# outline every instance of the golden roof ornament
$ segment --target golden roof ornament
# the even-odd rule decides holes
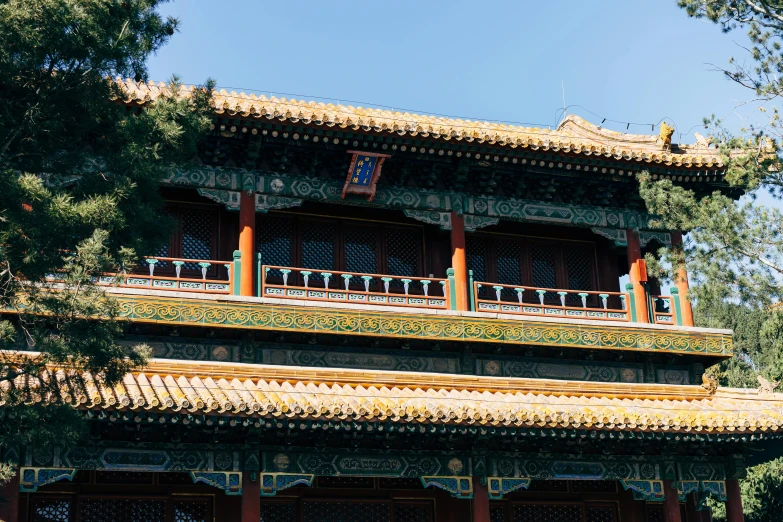
[[[702,387],[706,389],[708,393],[713,394],[717,391],[718,387],[718,383],[717,378],[710,374],[704,373],[702,376]]]
[[[669,126],[665,121],[661,123],[658,137],[656,141],[662,141],[663,149],[667,151],[671,149],[671,142],[672,136],[674,132],[674,127]]]
[[[758,391],[759,395],[769,395],[773,394],[775,389],[779,383],[778,381],[770,381],[758,374],[757,379],[760,385],[760,386]]]

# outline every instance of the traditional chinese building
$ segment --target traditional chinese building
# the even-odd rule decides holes
[[[738,483],[746,466],[775,457],[783,423],[783,397],[766,390],[722,389],[703,372],[732,354],[732,332],[694,327],[685,276],[670,290],[646,276],[643,255],[682,240],[680,231],[653,230],[638,194],[637,173],[647,170],[654,179],[670,179],[701,194],[717,190],[729,193],[720,156],[714,148],[671,144],[670,131],[648,136],[611,132],[569,115],[556,129],[529,128],[221,92],[215,95],[214,127],[192,168],[174,170],[160,189],[179,225],[169,242],[111,292],[120,302],[129,343],[149,343],[155,354],[149,365],[110,389],[88,374],[64,387],[60,398],[30,394],[30,401],[65,400],[91,420],[90,444],[71,448],[4,448],[4,458],[19,462],[19,475],[2,493],[12,500],[0,510],[9,522],[207,522],[709,522],[706,497],[728,502],[729,522],[742,521]],[[142,110],[163,87],[126,82],[128,110]]]

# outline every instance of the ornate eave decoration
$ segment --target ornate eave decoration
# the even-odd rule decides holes
[[[43,486],[64,480],[72,481],[77,471],[75,468],[57,468],[35,467],[22,467],[19,473],[20,477],[19,490],[27,493],[36,492],[39,487]]]
[[[242,472],[214,472],[192,471],[189,473],[195,483],[204,483],[220,489],[224,491],[226,495],[241,495],[242,491]]]

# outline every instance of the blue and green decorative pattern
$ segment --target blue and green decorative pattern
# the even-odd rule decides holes
[[[447,226],[442,217],[434,214],[455,211],[478,218],[490,218],[589,227],[622,228],[646,228],[650,219],[649,215],[633,211],[598,207],[558,204],[510,198],[458,195],[451,193],[399,187],[387,188],[379,187],[372,202],[361,200],[341,200],[342,183],[307,177],[297,177],[275,172],[200,166],[193,169],[173,169],[163,183],[168,185],[210,190],[209,197],[232,206],[237,197],[221,192],[242,190],[243,180],[255,175],[256,191],[260,194],[281,199],[262,204],[262,209],[277,208],[267,204],[286,204],[283,198],[406,210],[427,211],[430,215],[416,215],[427,220],[436,220],[438,225]],[[476,221],[474,229],[489,224],[485,221]],[[651,232],[648,241],[658,237],[661,233]]]
[[[635,500],[643,500],[651,502],[662,502],[664,499],[663,481],[659,480],[620,480],[621,483],[624,489],[633,491],[633,496]]]
[[[20,481],[19,488],[20,492],[26,492],[28,493],[37,491],[38,487],[54,483],[58,481],[65,480],[71,481],[76,474],[77,470],[73,468],[51,468],[29,467],[22,467],[20,470]]]
[[[473,489],[472,478],[467,476],[424,476],[420,478],[424,488],[432,486],[446,491],[456,498],[467,499],[471,499],[473,495]]]
[[[487,479],[489,498],[497,500],[502,498],[506,494],[522,489],[527,489],[531,482],[531,478],[515,478],[493,477],[488,477]]]
[[[190,473],[193,483],[204,483],[223,490],[226,495],[241,495],[242,491],[242,472],[214,472],[192,471]]]
[[[311,486],[314,479],[315,475],[309,474],[279,473],[264,473],[260,474],[261,486],[260,496],[273,496],[279,491],[284,490],[299,485]]]
[[[314,333],[476,342],[616,350],[695,354],[715,356],[729,356],[733,354],[731,333],[669,330],[614,324],[585,325],[568,322],[563,323],[404,313],[387,313],[359,310],[328,308],[300,307],[285,305],[191,299],[172,299],[159,297],[117,294],[121,317],[131,321],[150,323],[163,323],[175,326],[200,326],[220,328],[237,328]]]

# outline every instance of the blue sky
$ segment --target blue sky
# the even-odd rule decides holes
[[[405,110],[472,118],[554,126],[563,104],[563,85],[568,110],[598,124],[606,116],[605,127],[625,131],[627,125],[609,120],[647,124],[630,126],[629,132],[650,133],[650,124],[665,118],[676,125],[675,141],[691,142],[703,117],[715,113],[735,130],[755,114],[748,106],[734,109],[752,94],[721,77],[712,64],[724,66],[732,55],[745,60],[745,52],[735,43],[744,41],[742,32],[724,34],[713,24],[688,18],[673,0],[623,0],[525,2],[513,1],[317,1],[177,0],[163,6],[163,13],[181,19],[181,30],[149,63],[150,78],[163,81],[176,72],[187,83],[199,83],[212,76],[226,90],[286,93],[309,99],[326,98],[352,104],[389,106]]]

